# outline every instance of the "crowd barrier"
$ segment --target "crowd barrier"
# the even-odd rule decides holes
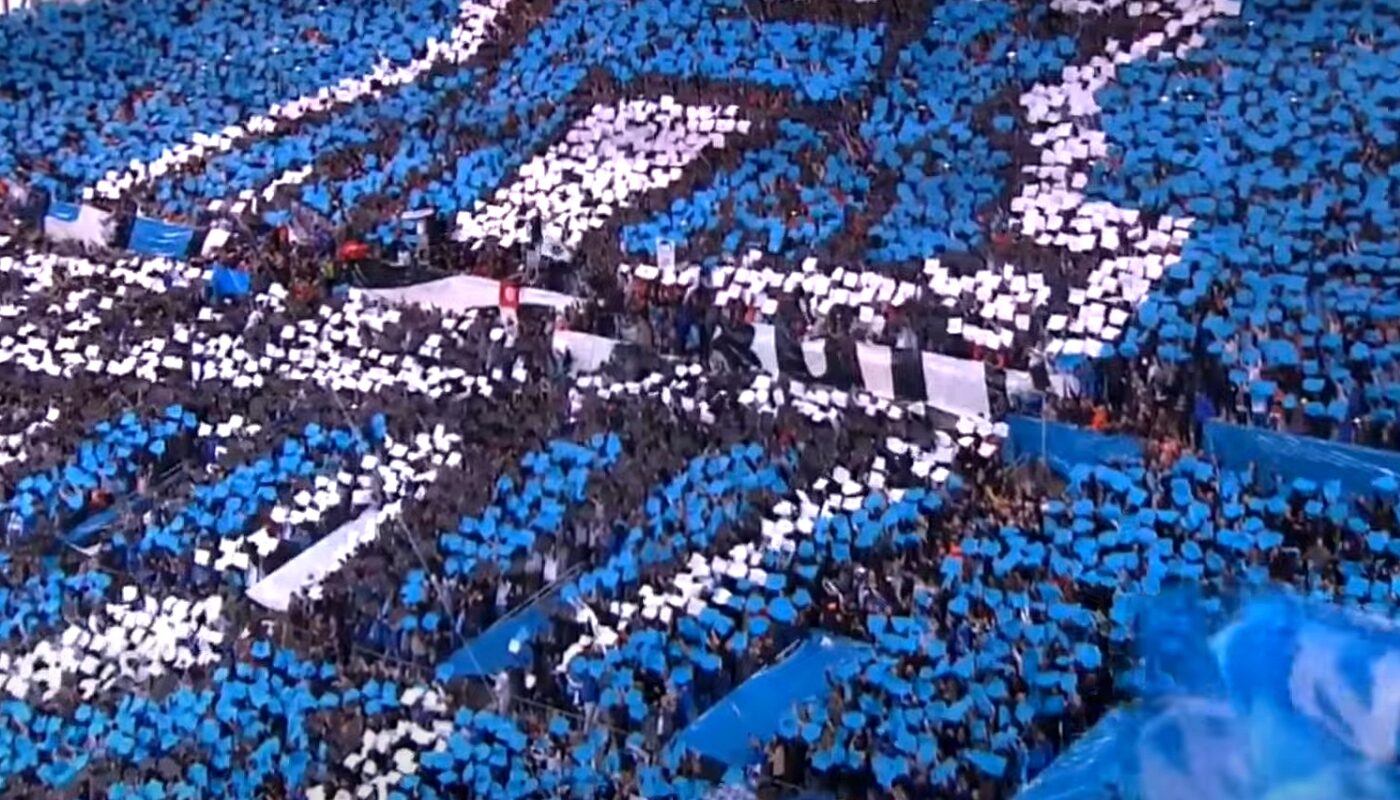
[[[601,336],[573,331],[556,331],[553,337],[553,348],[556,353],[568,353],[571,357],[571,372],[577,374],[597,371],[611,360],[615,351],[621,342]]]
[[[367,297],[383,302],[398,304],[411,304],[447,312],[458,313],[469,310],[501,307],[502,282],[482,277],[460,275],[429,282],[402,287],[363,290]],[[576,331],[560,330],[553,335],[552,344],[555,353],[571,355],[570,370],[577,374],[597,371],[610,361],[618,347],[626,345],[618,340]],[[563,310],[576,303],[577,299],[567,295],[531,287],[523,287],[517,297],[522,306],[540,306]]]
[[[758,323],[730,327],[716,338],[713,350],[734,369],[750,368],[842,389],[863,389],[878,397],[924,402],[944,412],[968,416],[991,417],[995,396],[1006,397],[1006,380],[1001,371],[975,360],[835,338],[799,340],[773,325]],[[477,276],[456,276],[406,287],[364,290],[367,296],[384,302],[416,304],[451,312],[500,307],[501,283]],[[586,333],[560,330],[554,334],[554,351],[571,353],[573,372],[595,372],[610,360],[624,342]],[[578,300],[568,295],[527,287],[519,292],[519,304],[564,309]]]
[[[498,307],[502,299],[502,285],[500,281],[473,275],[456,275],[451,277],[403,287],[368,289],[364,292],[371,298],[392,303],[417,305],[448,313],[458,313],[471,309]],[[564,310],[576,303],[578,299],[571,296],[534,287],[521,287],[518,294],[518,304],[525,306],[547,306],[557,310]]]

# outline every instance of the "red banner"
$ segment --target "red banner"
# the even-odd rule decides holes
[[[520,287],[515,283],[506,281],[502,281],[499,285],[499,304],[500,308],[508,310],[518,310],[520,303]]]

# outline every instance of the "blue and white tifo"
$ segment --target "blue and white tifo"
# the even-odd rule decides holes
[[[1160,669],[1164,684],[1135,704],[1112,712],[1022,792],[1021,797],[1036,800],[1111,796],[1240,798],[1263,797],[1393,797],[1400,793],[1400,778],[1393,767],[1400,725],[1395,712],[1400,645],[1393,623],[1373,616],[1356,616],[1331,607],[1290,597],[1263,595],[1247,600],[1236,618],[1207,641],[1203,622],[1211,613],[1189,603],[1156,615],[1181,615],[1171,622],[1156,621],[1174,632],[1144,644],[1147,660]]]
[[[719,798],[1400,800],[1400,327],[1400,3],[1387,0],[36,0],[0,3],[0,718],[0,797],[605,800]]]

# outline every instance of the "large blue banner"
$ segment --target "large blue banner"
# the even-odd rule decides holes
[[[1007,418],[1009,432],[1003,450],[1004,457],[1014,462],[1045,458],[1054,470],[1067,477],[1076,465],[1101,463],[1107,461],[1140,459],[1144,452],[1141,442],[1133,437],[1105,434],[1062,423],[1043,421],[1037,418],[1014,416]]]
[[[192,228],[174,225],[145,217],[138,217],[133,227],[128,248],[133,251],[144,255],[183,259],[188,255],[194,232]]]
[[[213,270],[211,285],[211,291],[215,300],[236,300],[247,296],[251,291],[251,276],[246,272],[223,265],[216,265]]]
[[[777,735],[783,718],[791,709],[805,701],[823,697],[830,689],[828,672],[842,664],[858,662],[871,652],[868,645],[817,631],[787,658],[752,677],[707,711],[677,736],[677,740],[683,747],[731,767],[748,765],[756,755],[750,743],[755,739],[765,741]]]
[[[1400,491],[1400,454],[1392,452],[1211,421],[1205,427],[1205,449],[1225,469],[1242,472],[1252,469],[1276,474],[1288,482],[1301,478],[1322,485],[1336,481],[1347,495],[1368,494],[1380,488],[1389,493]],[[1045,458],[1053,469],[1067,477],[1076,464],[1095,464],[1115,460],[1141,458],[1144,453],[1142,443],[1133,437],[1098,433],[1084,428],[1015,415],[1007,419],[1009,432],[1003,455],[1013,462]]]
[[[1321,484],[1338,480],[1347,494],[1365,494],[1380,486],[1391,486],[1400,474],[1400,454],[1374,449],[1216,422],[1211,422],[1205,428],[1206,448],[1226,468],[1242,471],[1253,465],[1257,469],[1278,474],[1287,481],[1306,479]]]

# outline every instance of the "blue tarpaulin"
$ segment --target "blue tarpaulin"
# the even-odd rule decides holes
[[[447,680],[458,678],[479,678],[491,676],[506,669],[520,667],[529,663],[531,651],[530,641],[534,634],[549,624],[549,616],[539,601],[515,615],[497,622],[452,655],[438,670],[439,679]],[[512,642],[520,643],[512,653]]]
[[[215,299],[237,299],[248,295],[251,290],[251,276],[246,272],[222,265],[218,265],[214,267],[211,283],[211,290]]]
[[[1101,798],[1118,796],[1124,786],[1137,784],[1137,765],[1133,755],[1143,724],[1153,716],[1153,710],[1141,707],[1114,709],[1021,791],[1017,800],[1097,800]]]
[[[782,717],[797,704],[822,696],[828,685],[827,671],[843,663],[856,661],[871,651],[868,645],[819,632],[814,634],[786,659],[750,678],[679,734],[679,743],[688,749],[729,766],[744,766],[752,760],[751,737],[766,742],[777,734]]]
[[[1205,426],[1206,449],[1226,468],[1244,472],[1252,465],[1258,470],[1277,473],[1287,482],[1303,479],[1322,484],[1337,480],[1348,494],[1369,494],[1378,479],[1400,477],[1400,454],[1386,451],[1211,421]]]
[[[128,246],[130,250],[146,255],[173,258],[186,258],[194,235],[193,228],[173,225],[153,219],[138,217],[133,226],[130,241]]]
[[[1003,449],[1004,457],[1013,462],[1040,459],[1043,453],[1050,466],[1062,475],[1068,476],[1073,467],[1079,464],[1092,464],[1124,459],[1137,459],[1143,456],[1142,443],[1134,437],[1103,434],[1070,425],[1027,417],[1014,416],[1008,418],[1009,434]]]
[[[46,216],[51,217],[59,221],[72,223],[77,221],[80,215],[81,209],[79,205],[58,201],[54,201],[49,206]]]

